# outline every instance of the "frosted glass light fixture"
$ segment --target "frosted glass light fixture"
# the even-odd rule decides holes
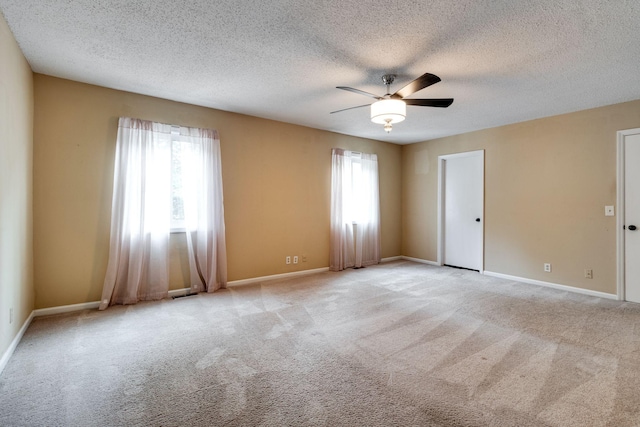
[[[392,124],[402,122],[406,117],[406,105],[404,101],[397,99],[382,99],[371,104],[371,120],[373,123],[384,124],[384,129],[388,134],[392,129]]]

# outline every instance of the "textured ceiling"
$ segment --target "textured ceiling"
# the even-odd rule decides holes
[[[403,144],[640,98],[640,44],[638,40],[640,1],[634,0],[451,1],[283,0],[259,1],[235,0],[112,0],[0,0],[0,8],[33,70],[62,78],[342,133]],[[387,135],[380,126],[370,122],[367,107],[330,115],[330,111],[370,103],[370,98],[334,88],[347,85],[381,95],[386,92],[380,77],[386,73],[398,74],[392,92],[427,71],[442,78],[441,82],[414,94],[412,98],[455,97],[455,102],[447,109],[408,106],[407,118]]]

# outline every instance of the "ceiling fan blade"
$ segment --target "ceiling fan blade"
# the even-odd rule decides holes
[[[340,89],[356,93],[370,97],[374,98],[379,100],[384,98],[377,95],[357,89],[349,87],[338,87],[336,88]]]
[[[453,98],[445,98],[441,99],[402,99],[408,105],[421,106],[446,108],[452,104],[454,100]]]
[[[341,112],[349,110],[358,108],[367,107],[371,105],[372,104],[364,104],[366,105],[362,105],[339,110],[331,112],[330,114],[338,113]]]
[[[391,96],[393,98],[405,98],[429,86],[442,80],[437,76],[429,73],[425,73],[401,89]]]

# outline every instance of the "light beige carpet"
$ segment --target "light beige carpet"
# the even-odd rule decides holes
[[[105,312],[87,311],[35,319],[0,378],[0,426],[279,426],[284,425],[361,426],[501,426],[640,426],[640,305],[601,299],[487,277],[477,273],[405,262],[395,262],[368,268],[237,287],[212,294],[109,309]]]

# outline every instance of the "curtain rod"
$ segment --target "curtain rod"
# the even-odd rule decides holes
[[[360,152],[346,149],[341,149],[339,150],[345,151],[349,151],[354,154],[358,155],[362,155],[364,153]]]

